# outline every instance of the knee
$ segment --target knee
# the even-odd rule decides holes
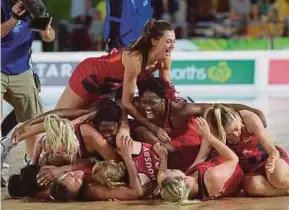
[[[277,174],[271,174],[267,175],[269,181],[275,188],[280,189],[284,189],[284,186],[286,190],[288,187],[288,180],[289,178],[287,173],[287,176],[284,174],[275,173]]]
[[[262,178],[258,176],[246,176],[244,179],[243,185],[243,189],[245,193],[249,196],[262,196],[263,194],[262,192],[264,188],[263,185]]]

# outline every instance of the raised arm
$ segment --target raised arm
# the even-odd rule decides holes
[[[213,105],[215,104],[207,103],[186,103],[181,110],[180,115],[185,116],[202,116],[208,108],[215,106]],[[265,128],[267,125],[266,119],[262,111],[258,109],[253,108],[246,105],[240,104],[236,104],[222,103],[222,105],[233,108],[233,109],[237,111],[246,110],[250,111],[256,114],[261,120]]]
[[[12,139],[12,143],[15,145],[22,141],[23,140],[38,134],[44,133],[45,132],[44,123],[43,121],[42,123],[40,123],[32,125],[27,125],[23,131],[19,132],[19,134],[13,135],[14,137]]]
[[[258,116],[254,113],[245,110],[240,112],[243,118],[244,123],[246,127],[249,132],[254,134],[259,140],[262,145],[268,153],[271,156],[275,156],[273,157],[278,158],[280,157],[279,153],[274,144],[273,139],[269,132],[265,129],[261,121]]]
[[[55,37],[55,31],[52,27],[51,24],[52,18],[50,22],[51,23],[49,23],[45,29],[46,30],[40,31],[40,33],[41,39],[46,42],[50,42],[54,41]]]
[[[199,134],[202,136],[203,140],[203,141],[207,141],[210,146],[217,150],[218,153],[228,161],[230,161],[234,164],[237,164],[238,162],[238,158],[236,154],[227,146],[218,139],[211,134],[209,126],[207,122],[204,118],[197,118],[197,123]]]
[[[5,36],[11,32],[18,22],[21,17],[26,13],[26,11],[22,2],[17,2],[12,8],[12,12],[15,14],[10,19],[5,22],[1,23],[1,38],[5,37]],[[1,22],[3,21],[1,17]],[[3,6],[5,5],[1,5],[1,7]],[[1,12],[3,12],[2,10]]]
[[[124,61],[125,70],[124,77],[123,87],[122,102],[122,108],[123,112],[121,128],[120,127],[120,132],[123,132],[123,130],[126,130],[126,134],[130,133],[129,132],[129,128],[127,116],[129,114],[150,130],[155,134],[159,132],[161,128],[158,127],[152,123],[139,113],[133,104],[133,97],[135,93],[136,87],[137,77],[140,72],[141,67],[141,63],[140,60],[126,58]],[[160,139],[165,141],[170,139],[168,136],[163,135]]]
[[[153,147],[154,150],[157,154],[160,159],[160,165],[157,177],[157,181],[160,186],[161,181],[164,178],[167,167],[168,155],[167,151],[164,146],[163,146],[159,143],[155,143]]]
[[[205,161],[209,154],[212,148],[212,146],[207,142],[209,141],[203,140],[202,141],[201,146],[197,156],[194,162],[190,167],[189,169],[194,167],[196,165]]]
[[[171,59],[168,59],[164,60],[164,62],[161,68],[160,69],[160,77],[169,82],[171,82],[171,72],[170,74],[171,66],[171,61],[172,63]]]
[[[28,131],[33,133],[32,128],[37,128],[37,132],[38,132],[38,129],[41,129],[43,125],[43,123],[46,117],[51,114],[54,114],[62,118],[66,118],[70,120],[73,120],[77,118],[85,115],[91,113],[91,111],[90,110],[80,109],[72,109],[60,108],[62,109],[57,109],[46,112],[34,118],[27,121],[17,128],[12,135],[12,138],[13,140],[19,138],[19,136],[20,136]],[[33,126],[31,125],[36,125],[34,124],[38,124],[37,126]],[[30,136],[32,135],[27,133],[28,135]],[[34,133],[37,134],[39,134],[38,133]]]

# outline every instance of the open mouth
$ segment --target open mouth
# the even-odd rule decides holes
[[[151,109],[146,109],[145,112],[147,118],[150,119],[154,118],[154,115]]]
[[[106,135],[105,138],[109,141],[113,140],[112,139],[112,136],[110,135]]]
[[[171,50],[166,50],[166,55],[169,56],[171,55]]]

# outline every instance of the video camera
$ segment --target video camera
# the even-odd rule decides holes
[[[28,13],[28,15],[31,19],[29,26],[30,29],[36,31],[40,31],[45,30],[45,28],[49,25],[52,19],[52,18],[47,12],[47,10],[45,6],[41,0],[21,0],[24,6]],[[20,0],[11,0],[11,2],[12,6],[19,2]]]

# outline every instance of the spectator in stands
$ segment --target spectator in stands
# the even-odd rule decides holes
[[[104,20],[106,16],[106,1],[104,0],[98,0],[96,6],[96,11],[97,9],[100,13],[100,16],[101,20],[105,21]]]
[[[214,35],[221,38],[229,38],[238,36],[242,36],[246,33],[247,21],[247,16],[248,15],[244,14],[240,17],[238,16],[234,10],[230,12],[230,14],[229,18],[226,18],[222,23],[216,24],[213,25],[212,28],[214,32]]]
[[[77,16],[75,20],[75,24],[74,28],[72,32],[71,42],[72,50],[75,51],[88,51],[92,49],[92,40],[90,32],[91,22],[92,24],[92,18],[94,14],[94,10],[92,6],[92,0],[83,0],[82,4],[78,6],[83,5],[82,10],[82,12]]]
[[[282,36],[285,37],[289,37],[289,18],[285,19],[285,22],[283,34]]]
[[[260,11],[262,16],[267,16],[269,12],[269,11],[272,6],[274,0],[273,1],[271,0],[259,0],[258,4],[259,6]]]
[[[187,0],[179,0],[178,4],[178,8],[177,10],[174,14],[174,25],[176,29],[180,28],[180,36],[177,37],[180,38],[188,38],[188,31],[187,14]]]
[[[283,35],[284,29],[284,24],[285,20],[281,20],[279,17],[279,13],[277,9],[275,8],[273,8],[269,11],[268,18],[265,19],[265,24],[267,35],[267,37],[279,37]]]
[[[247,30],[247,36],[251,38],[262,38],[265,34],[265,30],[263,22],[261,13],[260,8],[258,4],[255,4],[251,6],[248,23]]]
[[[239,19],[244,15],[248,15],[250,12],[250,8],[251,4],[250,0],[230,0],[230,11],[236,14],[239,18]]]
[[[178,0],[152,0],[152,6],[154,10],[154,12],[153,17],[157,19],[161,19],[167,21],[167,22],[171,22],[173,18],[173,16],[175,12],[178,8]]]
[[[274,3],[273,7],[276,8],[279,14],[279,20],[283,21],[287,18],[289,17],[289,0],[276,0],[275,5]]]

